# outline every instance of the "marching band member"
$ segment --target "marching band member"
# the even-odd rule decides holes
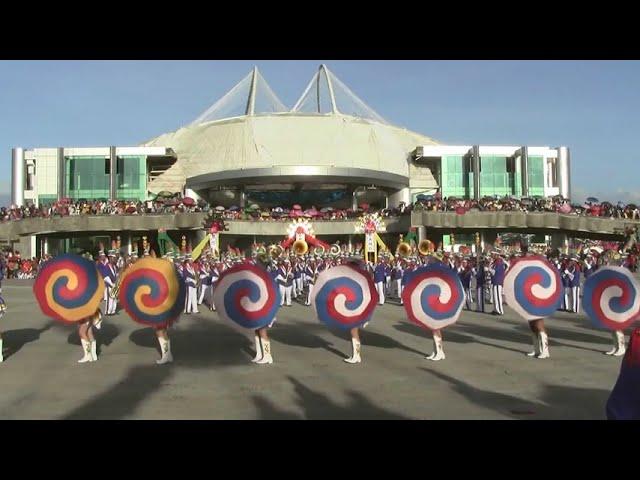
[[[403,270],[401,262],[399,258],[398,258],[392,272],[392,280],[395,281],[396,287],[396,294],[399,299],[401,304],[403,304],[402,297],[402,284]]]
[[[203,303],[205,294],[210,285],[210,271],[209,264],[205,259],[201,263],[198,275],[200,280],[200,292],[197,304],[200,305]]]
[[[391,285],[392,267],[390,263],[385,262],[385,291],[388,296],[392,295],[391,294]]]
[[[290,262],[287,257],[281,264],[278,270],[278,275],[276,276],[276,280],[279,285],[281,297],[281,302],[280,306],[286,305],[291,306],[291,300],[293,284],[293,273],[290,266]]]
[[[210,311],[217,311],[213,300],[213,292],[222,270],[223,266],[222,262],[218,262],[210,268],[208,284],[208,288],[210,289]]]
[[[297,299],[298,295],[302,296],[303,291],[302,288],[302,261],[298,259],[295,259],[293,269],[294,278],[293,285],[293,297]]]
[[[494,252],[494,261],[489,270],[491,275],[492,295],[494,306],[493,314],[502,315],[504,314],[503,307],[503,286],[505,273],[507,269],[507,266],[502,258],[500,257],[498,252]]]
[[[197,305],[197,274],[194,268],[190,254],[184,262],[184,276],[186,287],[185,309],[184,314],[199,313]]]
[[[386,276],[386,268],[385,264],[384,259],[380,259],[379,263],[375,265],[373,270],[374,280],[379,297],[379,305],[384,305],[385,301],[384,290],[384,284]]]
[[[560,264],[561,274],[562,281],[564,294],[563,296],[561,310],[564,311],[570,311],[570,305],[569,296],[571,292],[571,281],[569,277],[567,269],[568,267],[568,261],[564,258]]]
[[[572,257],[568,267],[565,271],[569,281],[569,286],[571,294],[572,307],[570,311],[574,313],[579,313],[579,307],[580,281],[580,270],[577,264],[577,258]]]
[[[467,259],[463,259],[461,264],[458,270],[458,274],[464,289],[465,295],[465,307],[467,311],[472,309],[471,305],[473,300],[472,297],[470,284],[471,286],[472,271]]]
[[[479,312],[485,313],[485,287],[486,275],[488,268],[485,264],[484,259],[479,259],[477,264],[472,270],[472,275],[475,279],[476,285],[476,298],[477,300],[476,311]]]
[[[111,297],[111,292],[117,281],[116,261],[115,252],[109,251],[109,261],[104,265],[103,270],[104,280],[106,287],[106,294],[107,304],[106,315],[111,316],[116,313],[117,305],[117,299]]]
[[[315,260],[311,259],[305,269],[304,273],[307,280],[308,288],[308,294],[305,303],[306,307],[307,306],[311,305],[310,299],[318,272],[318,268],[316,267]]]

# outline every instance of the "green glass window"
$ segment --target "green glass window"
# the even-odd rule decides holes
[[[540,196],[544,195],[544,173],[543,156],[530,156],[528,159],[528,167],[529,193],[531,196],[540,195]]]
[[[65,157],[66,171],[66,196],[76,199],[88,199],[109,198],[109,160],[103,156],[74,156],[72,157]]]

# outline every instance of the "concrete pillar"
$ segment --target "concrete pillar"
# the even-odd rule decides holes
[[[65,191],[66,189],[66,170],[64,154],[64,148],[60,146],[57,150],[57,168],[58,172],[57,185],[57,199],[59,200],[67,196]]]
[[[111,145],[109,158],[110,166],[109,191],[109,199],[113,200],[117,199],[117,178],[116,174],[117,170],[117,162],[116,147]]]
[[[418,226],[417,229],[418,241],[418,245],[422,240],[426,239],[426,227],[424,226]]]
[[[358,206],[357,199],[356,193],[357,195],[357,188],[353,188],[351,192],[352,198],[352,207],[351,207],[353,211],[357,210]]]
[[[479,145],[474,145],[472,148],[472,167],[474,175],[473,196],[474,200],[479,200],[481,195],[480,188],[480,171],[481,167],[480,164],[480,160]]]
[[[559,232],[551,234],[551,247],[555,249],[555,247],[559,249],[561,253],[568,253],[569,242],[569,238],[567,234],[563,232]]]
[[[49,242],[48,237],[44,237],[43,240],[42,250],[43,250],[42,254],[49,254]]]
[[[520,158],[521,164],[521,177],[522,197],[529,197],[529,190],[528,167],[528,146],[521,146],[521,154]]]
[[[557,171],[557,176],[559,188],[559,193],[566,198],[571,198],[571,189],[570,166],[570,152],[568,147],[559,147],[556,149],[558,156],[556,165]]]
[[[25,169],[24,148],[17,147],[12,149],[12,192],[11,203],[19,207],[24,205]]]
[[[388,205],[392,208],[397,208],[401,202],[405,202],[407,206],[411,204],[411,199],[410,188],[406,187],[391,194],[388,198]]]
[[[245,207],[246,209],[246,191],[244,186],[241,186],[240,189],[240,204],[239,206],[244,209]]]

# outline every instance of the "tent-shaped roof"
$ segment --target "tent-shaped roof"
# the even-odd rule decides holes
[[[221,98],[206,110],[192,122],[190,126],[227,118],[265,113],[287,112],[287,108],[278,98],[255,66],[252,71],[246,76]]]
[[[291,111],[301,113],[332,114],[343,114],[375,121],[381,123],[387,123],[382,117],[356,95],[323,64],[320,67]]]

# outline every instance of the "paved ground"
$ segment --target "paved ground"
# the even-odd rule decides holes
[[[605,402],[617,376],[621,359],[602,355],[610,346],[610,334],[592,329],[584,317],[561,313],[547,321],[552,359],[536,360],[523,355],[531,348],[528,326],[507,308],[504,318],[465,312],[459,322],[445,331],[446,360],[437,363],[423,359],[432,350],[430,336],[405,320],[403,307],[391,302],[377,310],[373,320],[362,335],[364,364],[351,366],[341,361],[351,348],[347,334],[330,331],[316,320],[310,307],[299,305],[283,308],[270,332],[276,364],[261,366],[251,364],[253,341],[251,333],[222,322],[215,313],[207,312],[182,318],[171,334],[175,364],[157,367],[154,362],[159,356],[153,332],[132,322],[124,312],[106,320],[98,336],[101,352],[100,361],[90,364],[76,364],[82,353],[75,329],[50,321],[40,313],[28,282],[4,282],[3,295],[10,309],[0,323],[4,339],[6,361],[0,365],[0,419],[469,419],[603,419]]]

